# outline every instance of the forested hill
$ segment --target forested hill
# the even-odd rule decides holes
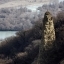
[[[19,6],[12,8],[13,7],[9,8],[1,8],[0,11],[0,30],[24,30],[31,29],[35,23],[36,21],[37,23],[38,19],[42,19],[46,10],[49,9],[51,13],[55,16],[56,15],[58,11],[63,11],[64,9],[64,2],[61,2],[57,5],[59,5],[58,10],[57,9],[56,5],[44,5],[40,7],[37,8],[37,11],[33,12],[25,7]]]
[[[39,20],[37,21],[39,22],[36,22],[34,27],[32,29],[25,31],[21,31],[16,34],[16,36],[13,36],[6,39],[0,43],[0,63],[3,64],[37,64],[38,58],[39,49],[39,45],[41,41],[42,33],[42,27],[43,29],[42,25],[42,21],[43,19]],[[64,12],[60,12],[60,14],[59,12],[55,18],[54,16],[54,21],[56,36],[56,42],[55,40],[56,45],[55,46],[51,52],[52,53],[54,54],[52,55],[53,54],[49,54],[53,56],[54,57],[49,61],[54,61],[50,63],[53,64],[60,64],[58,63],[62,64],[63,63],[64,64],[63,62],[64,58]]]

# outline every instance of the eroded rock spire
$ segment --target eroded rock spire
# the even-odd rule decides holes
[[[42,42],[40,43],[43,43],[45,49],[48,49],[52,47],[55,40],[55,30],[54,29],[53,18],[50,12],[47,11],[44,16],[43,23],[42,38]]]
[[[50,53],[49,55],[49,50],[52,51],[49,49],[52,49],[54,44],[55,38],[55,33],[53,21],[53,18],[50,12],[47,11],[44,16],[43,22],[42,35],[42,39],[39,50],[39,60],[38,64],[50,64],[48,63],[50,56],[49,58]]]

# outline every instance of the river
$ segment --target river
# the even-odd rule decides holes
[[[0,31],[0,40],[2,40],[9,37],[13,36],[17,36],[16,35],[15,33],[18,31]]]

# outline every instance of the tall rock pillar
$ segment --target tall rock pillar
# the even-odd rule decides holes
[[[42,33],[42,38],[39,50],[39,60],[38,64],[50,64],[51,59],[52,57],[51,58],[51,53],[50,53],[52,48],[53,48],[54,43],[55,39],[55,33],[53,21],[53,18],[50,12],[47,11],[44,16],[43,22]],[[52,64],[52,63],[51,62],[51,64]]]

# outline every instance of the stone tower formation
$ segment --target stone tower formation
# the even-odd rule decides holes
[[[44,16],[43,23],[42,34],[42,38],[39,50],[39,56],[38,60],[39,58],[38,64],[50,64],[48,63],[49,59],[49,54],[50,56],[49,51],[49,49],[50,51],[53,47],[55,39],[55,33],[53,21],[53,18],[50,12],[47,11]]]

